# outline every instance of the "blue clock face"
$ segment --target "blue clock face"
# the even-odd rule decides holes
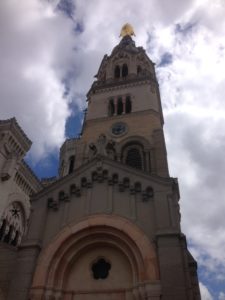
[[[119,123],[115,123],[112,127],[112,132],[114,135],[118,135],[117,136],[122,134],[126,132],[126,129],[127,127],[125,123],[121,123],[121,122]]]

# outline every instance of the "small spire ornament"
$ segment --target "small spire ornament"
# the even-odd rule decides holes
[[[123,37],[128,35],[129,36],[135,35],[132,25],[131,25],[128,23],[127,23],[124,25],[123,26],[120,33],[120,37]]]

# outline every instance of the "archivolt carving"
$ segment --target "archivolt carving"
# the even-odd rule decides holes
[[[119,143],[117,145],[117,151],[121,153],[123,148],[124,148],[124,146],[132,142],[133,143],[138,143],[142,145],[145,151],[147,151],[151,149],[152,147],[153,146],[149,143],[150,142],[143,137],[139,136],[131,136],[123,140]]]
[[[124,255],[129,263],[132,273],[133,289],[138,284],[148,282],[155,282],[159,279],[159,275],[155,249],[143,232],[133,223],[119,216],[100,215],[96,215],[87,218],[77,224],[72,224],[61,231],[54,240],[50,243],[48,247],[43,250],[39,257],[33,281],[31,292],[31,299],[46,299],[40,297],[44,297],[47,289],[48,295],[52,294],[54,300],[55,290],[63,294],[66,290],[66,285],[72,263],[78,259],[81,253],[85,253],[85,251],[91,247],[98,247],[98,245],[106,245],[115,248]]]

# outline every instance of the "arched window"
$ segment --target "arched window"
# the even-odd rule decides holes
[[[97,180],[98,176],[97,172],[93,172],[92,175],[92,180],[95,181]]]
[[[132,147],[128,149],[127,154],[125,159],[125,163],[130,166],[138,169],[142,169],[142,159],[141,155],[140,150],[135,147]]]
[[[128,75],[128,68],[127,64],[123,64],[122,69],[122,77],[127,77]]]
[[[154,194],[154,191],[152,187],[147,187],[146,189],[146,193],[147,197],[152,198],[153,198]]]
[[[65,199],[65,195],[64,191],[60,191],[58,195],[58,197],[59,201],[63,201]]]
[[[130,184],[130,182],[129,178],[124,178],[123,180],[123,184],[125,188],[129,188]]]
[[[139,66],[137,66],[137,75],[140,75],[142,70],[143,69]]]
[[[108,114],[109,116],[113,116],[115,112],[115,108],[113,99],[110,99],[108,109]]]
[[[130,97],[128,95],[126,98],[126,102],[125,111],[126,113],[130,113],[132,109]]]
[[[140,193],[142,189],[141,183],[140,182],[136,182],[134,186],[135,192],[136,192]]]
[[[87,181],[86,177],[83,177],[81,180],[81,185],[82,187],[86,187],[87,183]]]
[[[113,173],[112,178],[113,183],[118,183],[118,178],[119,180],[118,174],[114,174]]]
[[[68,174],[71,174],[73,172],[74,168],[75,160],[75,156],[74,155],[70,157],[69,160],[69,167]]]
[[[70,194],[74,194],[76,191],[76,185],[74,184],[73,183],[70,187]]]
[[[106,179],[108,178],[108,170],[103,170],[103,174],[102,172],[103,176],[103,178]]]
[[[23,207],[21,206],[19,202],[13,202],[8,206],[3,214],[4,218],[0,229],[0,240],[13,246],[17,246],[20,242],[23,235],[25,231],[25,216]]]
[[[120,115],[123,113],[123,107],[122,98],[119,98],[117,104],[117,114]]]
[[[120,78],[120,67],[118,65],[115,67],[114,74],[115,79],[116,78]]]

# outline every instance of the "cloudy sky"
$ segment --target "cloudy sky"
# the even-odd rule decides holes
[[[136,45],[144,47],[150,57],[156,64],[157,75],[160,87],[165,120],[165,131],[171,176],[179,178],[181,197],[182,228],[188,238],[189,247],[198,261],[202,300],[225,300],[225,159],[224,155],[225,147],[225,0],[103,0],[1,0],[0,5],[0,119],[6,119],[15,116],[23,129],[34,143],[27,159],[39,177],[56,175],[58,150],[65,138],[75,136],[79,134],[87,92],[97,71],[103,55],[110,52],[119,41],[119,34],[122,24],[129,22],[133,25],[136,35],[135,39]]]

